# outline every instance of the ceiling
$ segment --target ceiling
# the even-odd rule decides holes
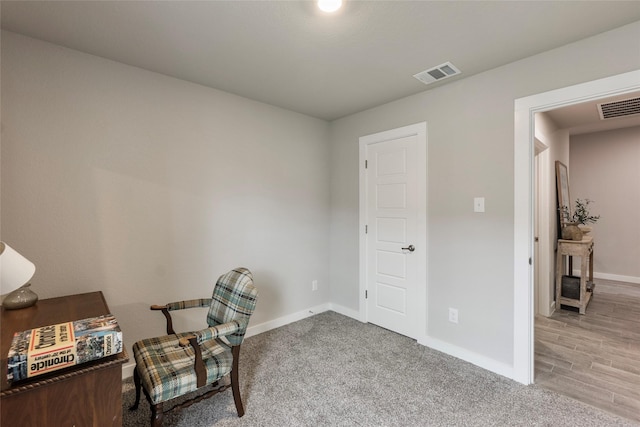
[[[325,120],[332,120],[469,76],[633,22],[640,20],[640,2],[634,1],[344,1],[345,5],[339,13],[330,15],[317,11],[313,1],[4,1],[0,2],[2,28],[106,58],[214,88]],[[427,86],[412,77],[417,72],[451,61],[463,74]]]
[[[640,92],[633,92],[601,99],[594,100],[551,110],[546,113],[557,126],[560,129],[564,129],[568,130],[570,135],[574,135],[618,129],[636,126],[640,126],[640,114],[602,120],[598,108],[598,104],[626,100],[640,97]]]

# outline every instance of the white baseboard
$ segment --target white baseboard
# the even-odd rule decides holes
[[[444,353],[460,359],[495,373],[514,380],[514,374],[513,367],[506,364],[457,346],[428,336],[423,337],[418,339],[418,343]]]
[[[245,337],[253,336],[303,319],[330,310],[332,310],[350,317],[354,317],[349,314],[352,310],[336,305],[326,303],[269,321],[248,327]],[[130,359],[122,368],[122,379],[124,380],[133,376],[133,372],[135,368],[135,360],[131,360],[134,356],[130,355]]]
[[[359,311],[348,308],[337,304],[331,303],[329,303],[329,307],[328,309],[342,315],[352,318],[356,320],[361,321]]]
[[[594,272],[594,279],[598,279],[618,281],[636,284],[640,284],[640,277],[620,275],[606,273]],[[573,269],[573,276],[580,276],[580,269]]]
[[[624,282],[636,284],[640,284],[640,277],[629,276],[619,275],[604,273],[594,273],[594,277],[599,279],[619,281]],[[579,270],[578,273],[579,275]]]
[[[245,337],[249,337],[286,325],[312,316],[329,310],[329,304],[325,303],[320,305],[272,320],[248,327]]]
[[[122,380],[133,377],[133,373],[136,365],[135,360],[131,360],[133,359],[133,355],[129,354],[130,358],[129,361],[122,366]]]

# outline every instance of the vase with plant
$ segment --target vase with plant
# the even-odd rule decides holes
[[[600,219],[600,215],[592,215],[589,211],[589,204],[593,202],[592,200],[588,199],[581,200],[576,198],[575,209],[572,216],[572,221],[585,226],[589,224],[594,224]]]
[[[589,210],[589,205],[594,202],[588,198],[586,199],[576,199],[574,212],[571,214],[567,206],[562,206],[562,214],[566,225],[562,233],[564,239],[565,235],[574,237],[572,240],[582,240],[582,235],[591,231],[591,227],[587,226],[589,224],[595,224],[600,219],[600,215],[592,215]],[[579,236],[575,229],[573,228],[574,226],[580,230]],[[569,226],[571,228],[565,231]]]

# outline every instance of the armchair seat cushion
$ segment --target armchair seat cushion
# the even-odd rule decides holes
[[[197,389],[197,380],[194,365],[195,355],[192,346],[180,346],[179,340],[193,334],[188,332],[145,339],[134,343],[133,351],[140,379],[151,400],[155,404],[189,393]],[[231,347],[218,338],[205,341],[200,345],[207,375],[206,383],[211,384],[231,372],[233,360]]]

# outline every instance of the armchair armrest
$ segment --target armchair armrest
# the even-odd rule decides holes
[[[196,375],[196,386],[199,388],[204,386],[206,382],[206,370],[202,356],[200,346],[195,335],[190,335],[179,340],[179,345],[183,347],[190,345],[193,348],[195,357],[194,364],[194,368]]]
[[[212,299],[210,298],[203,298],[201,299],[195,299],[182,301],[172,302],[165,305],[166,308],[170,311],[186,309],[195,308],[209,307],[211,303]]]
[[[162,306],[158,305],[153,305],[149,308],[152,310],[161,310],[167,321],[166,330],[168,335],[175,334],[173,327],[171,315],[170,315],[169,311],[179,310],[192,308],[196,308],[209,307],[211,302],[211,298],[207,298],[203,299],[197,299],[174,302],[169,303]]]
[[[193,348],[195,357],[194,364],[194,369],[196,373],[197,383],[197,387],[201,387],[205,385],[206,377],[206,370],[202,356],[202,352],[200,346],[205,341],[232,334],[247,327],[245,322],[232,321],[223,324],[199,330],[179,339],[179,345],[183,347],[190,346]],[[233,346],[233,361],[236,371],[239,355],[239,346]]]
[[[198,344],[201,344],[206,341],[233,334],[247,326],[244,322],[242,323],[235,320],[230,322],[206,328],[198,331],[194,331],[193,334],[196,336]]]

